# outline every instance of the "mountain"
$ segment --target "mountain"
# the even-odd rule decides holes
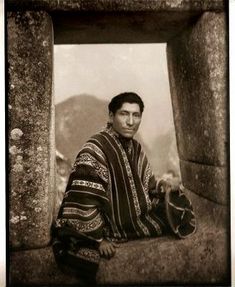
[[[106,126],[108,118],[108,101],[101,100],[91,95],[83,94],[81,95],[76,95],[56,105],[55,110],[55,125],[56,147],[59,152],[64,156],[72,163],[73,163],[76,156],[78,152],[86,141],[94,134],[101,130],[102,127]],[[135,138],[140,142],[145,150],[149,153],[147,148],[140,135],[138,133]]]
[[[71,97],[55,106],[55,124],[56,128],[55,132],[56,140],[56,190],[57,194],[56,199],[54,215],[56,217],[62,200],[69,175],[76,156],[83,145],[93,134],[97,133],[100,129],[106,125],[108,118],[108,102],[99,99],[91,95],[83,94]],[[137,135],[136,139],[141,142],[146,151],[149,152],[139,135]]]
[[[175,134],[174,130],[170,129],[167,133],[157,136],[151,148],[151,163],[155,174],[161,176],[166,173],[170,171],[173,171],[178,177],[180,174],[179,161],[177,148]]]
[[[57,150],[61,153],[73,163],[76,156],[78,152],[86,141],[88,140],[90,136],[94,134],[98,131],[104,126],[105,126],[108,118],[107,115],[108,114],[107,107],[108,103],[105,101],[99,99],[91,95],[83,94],[81,95],[76,95],[56,105],[55,110],[55,125],[56,129],[55,133],[56,139],[56,146]]]
[[[77,154],[83,145],[93,134],[97,133],[100,129],[106,125],[108,118],[108,101],[101,100],[91,95],[83,94],[81,95],[76,95],[56,105],[55,109],[56,141],[56,148],[72,165]],[[137,134],[135,138],[141,143],[148,157],[155,174],[160,176],[170,170],[172,170],[179,175],[179,163],[174,131],[171,129],[165,134],[157,136],[153,144],[150,148],[143,141],[140,135]]]

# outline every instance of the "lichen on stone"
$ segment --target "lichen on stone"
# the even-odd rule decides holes
[[[23,152],[22,151],[19,147],[18,149],[17,146],[13,145],[15,146],[11,146],[9,149],[9,153],[12,155],[15,155]]]
[[[13,171],[16,172],[22,172],[23,170],[23,166],[21,164],[17,163],[13,166]]]
[[[20,217],[18,216],[12,216],[12,218],[10,220],[11,223],[14,224],[18,223],[20,221]]]
[[[37,146],[37,151],[41,152],[43,150],[41,146],[39,146],[38,148]]]
[[[11,139],[16,140],[18,140],[22,137],[23,133],[21,129],[17,128],[16,128],[12,130],[11,133]]]
[[[36,210],[34,211],[38,213],[41,212],[42,208],[38,207],[37,207],[33,210]]]
[[[17,155],[16,159],[17,163],[18,163],[22,162],[23,158],[21,155]]]
[[[47,47],[48,45],[48,41],[44,40],[42,44],[44,46],[42,47]]]
[[[173,0],[175,1],[170,0],[166,0],[166,5],[171,7],[174,8],[175,8],[181,5],[183,1],[181,0]]]
[[[27,220],[27,217],[24,215],[20,215],[20,220],[25,221],[23,220]]]

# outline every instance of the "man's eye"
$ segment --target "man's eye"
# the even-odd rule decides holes
[[[134,114],[134,117],[139,118],[142,116],[139,114]]]
[[[119,113],[124,116],[128,115],[128,113],[124,112]]]

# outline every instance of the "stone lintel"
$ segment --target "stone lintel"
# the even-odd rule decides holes
[[[163,43],[167,42],[176,35],[182,32],[187,27],[193,24],[201,14],[198,12],[186,11],[183,13],[179,11],[165,11],[159,12],[148,12],[122,13],[110,12],[96,13],[92,12],[88,13],[84,12],[65,12],[51,13],[54,27],[55,44],[77,44],[118,43]]]
[[[188,161],[180,160],[180,165],[183,185],[188,189],[192,190],[197,194],[201,195],[201,196],[213,201],[224,205],[228,204],[229,200],[229,186],[228,171],[226,167],[205,165],[204,164],[196,163]]]
[[[47,245],[50,241],[50,227],[52,219],[54,204],[54,187],[53,183],[54,179],[54,143],[55,139],[54,132],[54,105],[52,93],[52,58],[53,36],[51,17],[45,12],[9,12],[7,16],[9,90],[8,98],[9,118],[9,158],[10,172],[9,176],[10,200],[10,247],[14,249],[24,249],[35,248]]]
[[[7,0],[7,10],[43,10],[51,12],[52,11],[105,11],[109,12],[114,11],[131,11],[135,12],[140,11],[160,11],[158,12],[167,11],[195,11],[199,12],[210,11],[222,11],[226,9],[226,0],[147,0],[149,1],[141,0],[74,0],[66,0],[68,1],[60,0]]]

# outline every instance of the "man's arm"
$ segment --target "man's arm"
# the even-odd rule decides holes
[[[83,152],[80,152],[76,160],[71,174],[69,179],[64,198],[57,221],[61,221],[68,226],[68,225],[80,235],[84,236],[92,240],[97,242],[100,255],[109,258],[113,256],[115,252],[116,245],[106,239],[106,234],[105,230],[109,227],[104,215],[109,204],[109,201],[107,193],[108,179],[109,181],[107,164],[101,150],[98,149],[90,144],[84,146]]]

